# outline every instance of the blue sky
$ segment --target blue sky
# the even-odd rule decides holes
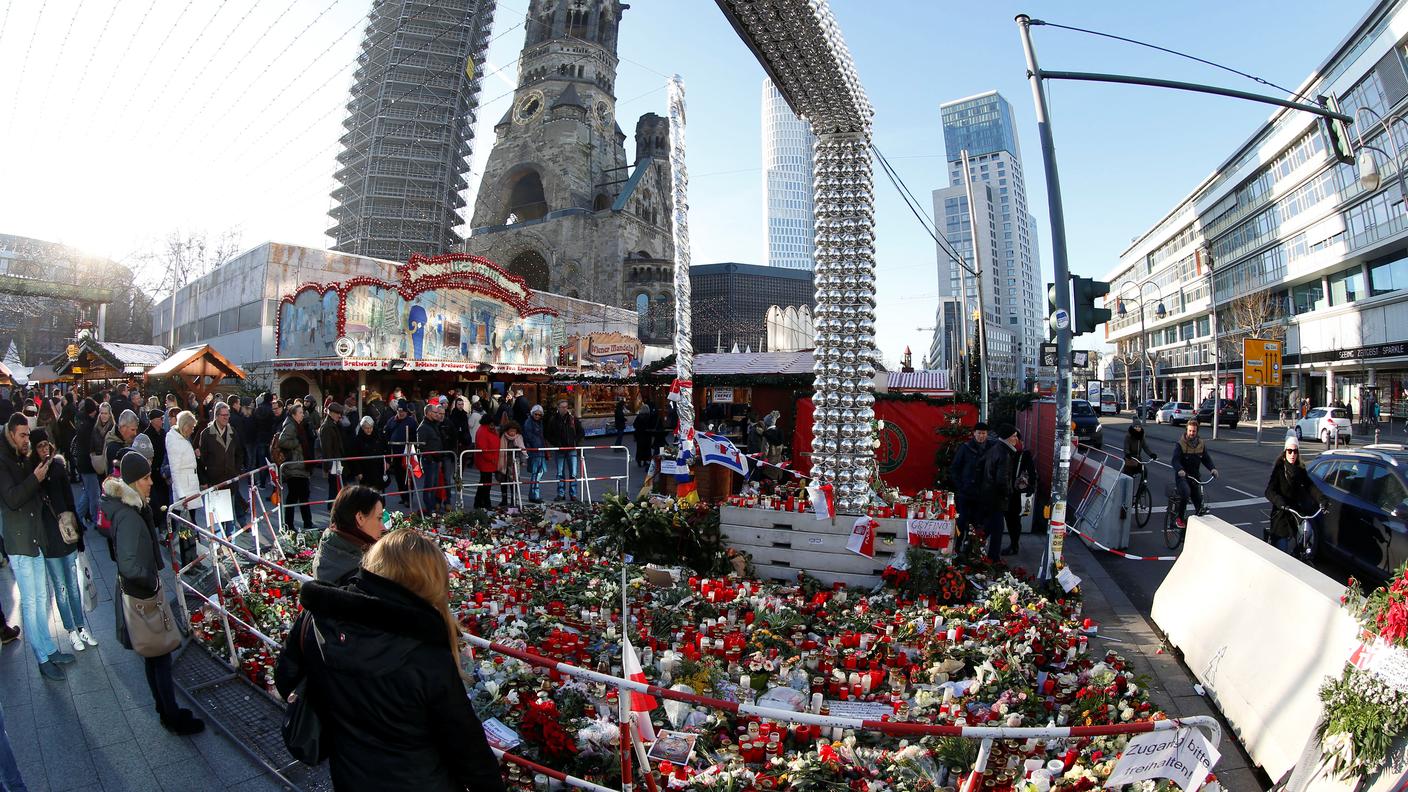
[[[127,261],[173,228],[239,232],[249,246],[268,239],[322,246],[340,124],[368,0],[226,0],[220,3],[158,0],[146,17],[147,3],[9,0],[0,17],[0,231],[63,241]],[[1294,89],[1370,6],[1365,1],[981,3],[832,0],[876,113],[874,140],[929,209],[929,191],[947,185],[938,104],[996,87],[1016,109],[1031,207],[1038,219],[1045,281],[1051,264],[1044,183],[1031,99],[1014,17],[1018,12],[1158,43],[1218,61]],[[1050,92],[1074,273],[1097,276],[1107,273],[1131,238],[1152,225],[1252,132],[1272,108],[1220,98],[1112,85],[1056,84]],[[762,71],[711,1],[634,0],[621,29],[618,122],[629,133],[642,112],[664,113],[666,76],[683,75],[689,104],[688,155],[694,262],[763,262],[760,117]],[[907,343],[923,355],[938,289],[935,247],[877,169],[879,344],[886,359],[894,363]],[[1045,68],[1145,74],[1256,89],[1257,84],[1182,59],[1066,31],[1037,28],[1036,48]],[[498,5],[472,166],[476,173],[487,157],[492,125],[509,104],[527,1],[509,0]]]

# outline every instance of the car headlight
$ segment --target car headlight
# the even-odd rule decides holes
[[[1093,428],[1096,433],[1101,432],[1103,428],[1102,425],[1098,424]]]

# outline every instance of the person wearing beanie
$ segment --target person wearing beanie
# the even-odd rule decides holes
[[[150,501],[152,483],[151,466],[143,454],[128,450],[118,462],[119,475],[109,477],[103,484],[102,508],[112,524],[115,539],[118,586],[121,592],[140,598],[151,598],[160,592],[160,573],[163,566]],[[178,735],[190,735],[203,731],[205,724],[188,710],[179,707],[175,698],[172,671],[173,652],[156,657],[144,658],[147,681],[163,727]],[[115,592],[114,601],[117,623],[117,639],[126,648],[131,649],[122,608],[122,597]]]
[[[989,426],[981,421],[974,425],[972,435],[957,448],[949,468],[949,482],[955,494],[958,522],[959,542],[965,541],[972,525],[983,525],[984,519],[980,513],[982,476],[982,458],[995,442],[989,438]]]
[[[1017,478],[1020,471],[1018,444],[1021,436],[1015,427],[1009,424],[1003,424],[996,429],[997,439],[982,456],[981,494],[984,520],[982,526],[986,539],[985,556],[991,561],[998,560],[1006,515],[1020,495]]]
[[[1282,454],[1274,464],[1264,496],[1273,505],[1268,530],[1272,545],[1289,554],[1295,554],[1300,520],[1290,509],[1307,516],[1328,505],[1324,496],[1311,480],[1300,458],[1299,441],[1292,435],[1285,440]]]

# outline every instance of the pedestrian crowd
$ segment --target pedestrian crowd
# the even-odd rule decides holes
[[[955,496],[958,519],[958,541],[979,549],[992,561],[1000,556],[1017,554],[1023,517],[1031,513],[1032,497],[1036,492],[1038,480],[1034,459],[1023,447],[1021,433],[1011,424],[998,425],[994,434],[986,423],[980,422],[974,426],[971,436],[957,448],[949,468],[949,474]],[[1008,546],[1003,550],[1001,544],[1004,528],[1008,538]]]

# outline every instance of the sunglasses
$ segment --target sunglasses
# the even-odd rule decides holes
[[[1284,452],[1287,454],[1294,454],[1298,455],[1299,454],[1298,450],[1292,449],[1288,449]]]

